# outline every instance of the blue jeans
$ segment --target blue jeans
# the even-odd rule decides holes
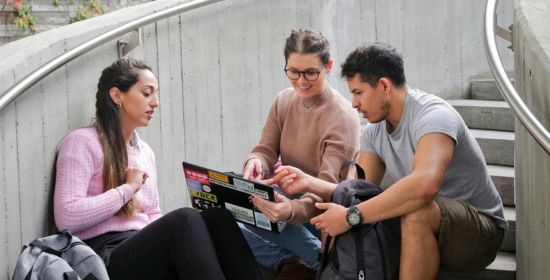
[[[286,224],[281,233],[276,233],[270,232],[251,226],[245,225],[238,223],[240,228],[252,251],[258,263],[276,272],[282,260],[293,256],[297,256],[309,266],[313,268],[318,268],[320,264],[318,260],[318,256],[321,251],[321,241],[302,224]]]

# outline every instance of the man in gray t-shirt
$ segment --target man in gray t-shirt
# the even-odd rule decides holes
[[[502,202],[490,178],[479,146],[458,113],[443,100],[435,96],[407,87],[401,55],[391,46],[379,42],[356,49],[350,53],[342,66],[342,76],[346,78],[349,89],[353,97],[353,106],[358,109],[369,122],[361,139],[361,151],[359,163],[365,170],[366,179],[379,186],[385,174],[392,184],[382,193],[369,200],[348,208],[332,203],[317,203],[317,208],[327,211],[309,221],[317,228],[333,236],[343,233],[353,227],[393,217],[401,216],[401,250],[400,279],[434,279],[440,265],[456,270],[479,270],[493,262],[508,224],[503,216]],[[317,194],[328,202],[336,185],[312,177],[293,167],[285,166],[278,169],[274,178],[287,193],[310,192]]]
[[[435,133],[446,135],[451,139],[454,145],[451,159],[447,166],[438,195],[449,198],[466,201],[479,211],[494,218],[502,228],[506,228],[507,223],[503,216],[501,200],[488,173],[483,155],[475,139],[458,113],[447,103],[439,97],[425,93],[419,90],[407,89],[402,115],[397,127],[392,130],[386,121],[368,124],[361,138],[361,152],[376,156],[384,163],[387,179],[394,183],[412,173],[415,154],[420,140],[423,136]]]

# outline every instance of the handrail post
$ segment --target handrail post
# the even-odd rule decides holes
[[[130,38],[129,40],[121,39],[117,40],[117,44],[118,58],[121,58],[125,56],[142,43],[142,30],[143,29],[139,28],[132,31],[129,36]]]

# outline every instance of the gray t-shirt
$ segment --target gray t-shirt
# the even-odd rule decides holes
[[[491,216],[495,218],[500,227],[507,228],[507,223],[503,216],[503,208],[501,199],[488,173],[483,155],[479,146],[462,119],[455,109],[439,97],[418,90],[408,89],[403,113],[400,123],[393,133],[388,133],[385,121],[367,124],[361,138],[361,151],[377,155],[386,165],[386,179],[393,183],[408,175],[412,172],[414,155],[418,141],[423,135],[434,132],[446,134],[455,141],[455,145],[452,160],[445,174],[443,184],[438,195],[449,198],[467,201],[480,212]]]

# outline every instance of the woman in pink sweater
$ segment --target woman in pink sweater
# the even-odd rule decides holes
[[[138,60],[128,58],[119,60],[102,71],[96,96],[96,122],[91,126],[75,130],[66,136],[61,142],[57,160],[57,169],[54,199],[54,211],[56,224],[59,229],[69,229],[94,249],[104,259],[111,279],[260,279],[253,256],[230,213],[221,209],[210,209],[199,214],[195,209],[183,208],[162,216],[159,206],[154,153],[148,145],[138,137],[135,128],[147,126],[159,104],[158,93],[158,82],[150,67]]]

